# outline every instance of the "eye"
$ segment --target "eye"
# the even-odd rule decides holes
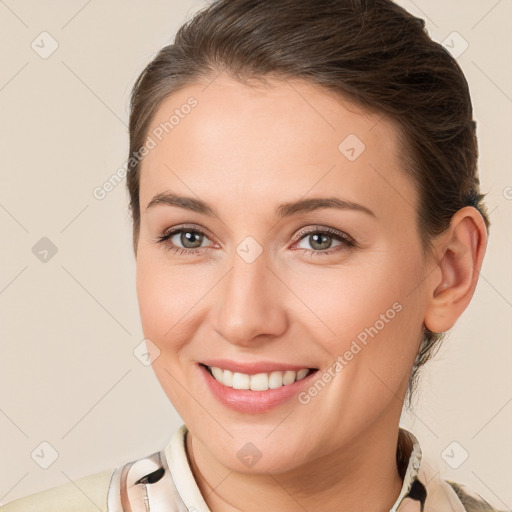
[[[356,242],[348,235],[340,231],[334,230],[330,228],[321,228],[317,227],[313,229],[302,230],[298,233],[299,241],[300,242],[304,240],[314,249],[312,250],[307,248],[299,247],[299,249],[311,252],[311,255],[315,254],[320,255],[329,255],[335,252],[346,250],[356,247]],[[331,249],[333,239],[340,243]]]
[[[312,254],[325,255],[329,255],[333,253],[353,248],[357,246],[356,242],[348,235],[342,232],[329,228],[322,228],[316,227],[313,229],[309,228],[300,231],[297,236],[298,243],[304,240],[308,242],[313,249],[299,247],[300,250],[307,251]],[[156,242],[162,244],[166,250],[181,254],[196,254],[206,247],[202,245],[204,241],[209,239],[204,231],[195,227],[179,226],[165,232],[162,236],[156,238]],[[331,249],[333,239],[340,242]]]
[[[200,252],[201,246],[204,240],[208,238],[205,232],[197,228],[192,228],[185,226],[179,226],[166,232],[161,236],[156,239],[157,243],[163,244],[164,248],[173,252],[183,254],[195,254]],[[182,247],[181,247],[177,244],[182,244]]]

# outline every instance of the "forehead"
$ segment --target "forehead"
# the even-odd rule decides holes
[[[251,194],[271,199],[286,192],[290,200],[311,193],[336,190],[365,197],[369,202],[380,203],[384,200],[402,203],[406,197],[410,205],[414,204],[414,188],[401,169],[402,152],[397,126],[381,114],[367,111],[348,100],[319,86],[300,80],[268,80],[266,84],[258,82],[244,84],[222,75],[211,82],[190,85],[172,94],[161,104],[153,118],[148,133],[155,145],[142,161],[140,191],[142,208],[157,192],[177,188],[181,192],[192,192],[201,197],[210,198],[213,190],[228,189],[248,198]]]

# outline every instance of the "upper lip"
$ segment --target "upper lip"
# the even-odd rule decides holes
[[[310,369],[315,369],[306,364],[302,365],[268,361],[260,361],[248,362],[236,361],[225,359],[211,359],[200,361],[201,364],[212,367],[216,367],[234,372],[246,374],[250,375],[260,373],[270,373],[274,371],[297,371],[305,368]]]

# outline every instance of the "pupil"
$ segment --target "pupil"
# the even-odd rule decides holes
[[[187,248],[195,248],[200,247],[201,243],[200,237],[202,236],[201,234],[193,232],[183,232],[181,236],[181,243]],[[192,247],[186,245],[189,243],[192,242]]]
[[[312,247],[315,247],[315,244],[320,245],[320,247],[316,247],[323,250],[329,248],[331,244],[329,241],[329,243],[325,242],[331,238],[327,235],[323,234],[317,234],[311,235],[312,240],[313,238],[313,242],[311,242]],[[319,243],[318,240],[320,237],[321,241]]]

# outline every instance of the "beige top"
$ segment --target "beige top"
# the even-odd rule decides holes
[[[79,479],[73,482],[19,499],[0,507],[0,512],[190,512],[210,512],[197,485],[187,459],[185,439],[188,431],[184,424],[174,435],[168,445],[163,449],[148,456],[120,465],[115,468]],[[397,450],[397,462],[403,481],[401,492],[390,512],[512,512],[507,510],[495,508],[479,495],[472,492],[464,485],[441,479],[437,465],[423,457],[419,443],[415,436],[407,430],[400,428]]]

